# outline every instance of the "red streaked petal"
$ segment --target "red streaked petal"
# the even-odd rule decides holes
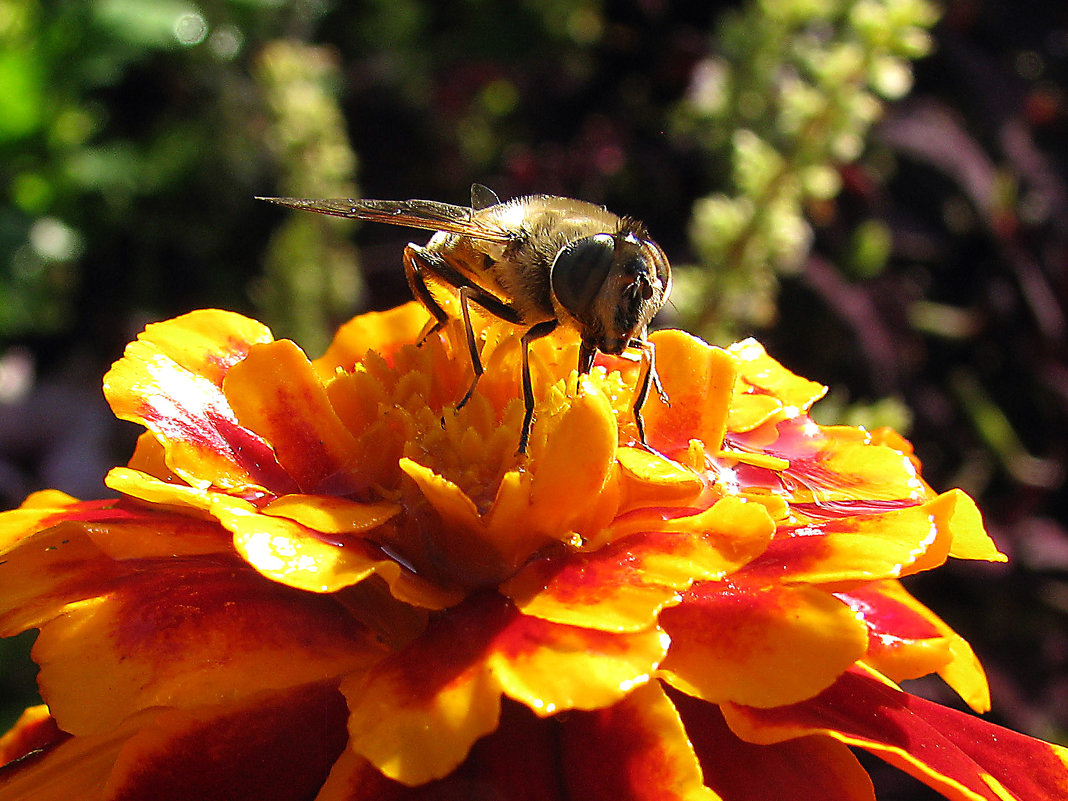
[[[848,747],[830,738],[817,736],[803,737],[772,744],[758,745],[739,739],[728,727],[718,706],[672,691],[670,696],[678,710],[700,762],[706,784],[727,801],[761,801],[787,798],[791,801],[876,801],[870,777]]]
[[[162,510],[150,510],[131,506],[127,507],[119,506],[117,512],[128,511],[126,516],[118,514],[111,520],[102,516],[90,520],[85,529],[89,537],[105,554],[116,560],[205,555],[210,554],[233,554],[232,535],[215,521],[199,519]]]
[[[83,513],[100,508],[103,504],[97,501],[82,502],[71,496],[55,490],[45,490],[29,495],[19,508],[0,512],[0,556],[14,548],[23,540],[43,530],[67,520],[76,519]]]
[[[8,538],[10,546],[0,548],[1,555],[24,536],[67,522],[78,525],[102,551],[114,559],[147,558],[157,556],[172,556],[214,553],[230,550],[230,536],[213,522],[176,513],[166,509],[147,507],[129,502],[125,499],[79,502],[62,493],[46,491],[32,495],[19,509],[0,514],[0,533]],[[115,468],[131,482],[156,486],[175,487],[126,468]]]
[[[35,751],[41,751],[54,747],[70,736],[60,731],[50,714],[47,705],[42,704],[27,708],[20,716],[12,728],[0,738],[0,768],[13,760],[23,758]],[[0,786],[2,786],[2,773],[0,773]]]
[[[131,570],[128,566],[107,557],[93,544],[78,524],[64,523],[24,539],[0,559],[0,635],[9,636],[40,625],[62,613],[67,606],[107,591],[117,579]]]
[[[869,649],[863,661],[895,681],[915,678],[934,672],[939,673],[976,712],[984,712],[989,709],[990,699],[985,673],[968,644],[936,615],[916,599],[896,580],[873,583],[835,594],[859,614],[869,629]]]
[[[281,340],[252,347],[246,358],[231,368],[222,388],[241,425],[258,432],[270,442],[280,463],[303,491],[345,494],[362,488],[358,479],[353,473],[357,448],[353,436],[337,417],[324,387],[304,353],[292,341]]]
[[[599,708],[617,701],[636,685],[646,681],[666,649],[666,640],[658,630],[628,634],[614,634],[560,625],[522,615],[504,599],[492,594],[473,597],[432,622],[421,636],[360,676],[341,683],[351,711],[349,726],[351,746],[390,777],[412,786],[448,774],[464,759],[474,741],[497,728],[501,693],[525,704],[541,716],[564,710]]]
[[[653,446],[668,453],[687,448],[690,440],[700,439],[708,452],[715,452],[720,448],[727,425],[728,410],[737,372],[736,360],[727,351],[711,347],[695,337],[678,330],[661,330],[649,337],[656,347],[657,370],[671,406],[666,405],[657,392],[652,392],[643,409],[648,439]]]
[[[566,801],[561,789],[556,726],[536,718],[523,706],[506,700],[502,705],[500,725],[495,732],[475,743],[465,761],[447,776],[415,787],[408,787],[385,776],[367,760],[348,748],[339,758],[315,801],[474,801],[478,799],[499,799],[503,801]]]
[[[0,767],[0,798],[13,801],[28,799],[35,801],[102,801],[106,798],[105,787],[119,752],[146,716],[142,716],[138,720],[129,722],[119,729],[95,736],[68,738],[39,753],[22,760]]]
[[[561,727],[561,744],[564,779],[569,797],[586,801],[718,801],[719,797],[705,786],[693,747],[674,707],[657,681],[637,689],[617,704],[597,711],[571,713]]]
[[[266,581],[251,571],[218,566],[160,563],[153,570],[128,576],[107,594],[68,609],[66,614],[44,625],[32,651],[41,668],[37,683],[61,729],[77,735],[105,731],[139,709],[155,706],[189,707],[245,697],[260,690],[290,687],[362,669],[384,655],[372,635],[331,598],[292,591]]]
[[[114,801],[136,799],[159,801],[189,801],[193,799],[225,799],[229,801],[306,801],[320,787],[345,743],[345,703],[333,685],[315,685],[272,694],[261,694],[244,701],[191,710],[151,710],[131,718],[120,727],[102,734],[73,737],[35,758],[0,769],[0,798],[40,801]]]
[[[775,526],[764,506],[728,496],[698,515],[661,522],[658,530],[625,536],[590,553],[572,553],[533,562],[500,588],[527,614],[561,623],[613,631],[636,631],[653,625],[659,612],[696,581],[721,579],[758,555],[771,539]]]
[[[151,344],[154,350],[170,359],[187,371],[201,376],[220,387],[228,369],[245,357],[253,345],[273,341],[271,331],[260,322],[233,312],[214,309],[201,309],[166,321],[149,324],[137,339]]]
[[[823,734],[851,746],[863,748],[902,769],[953,801],[1006,801],[1009,797],[1021,801],[1047,801],[1068,795],[1068,749],[1036,740],[903,692],[859,668],[853,668],[821,694],[803,703],[771,709],[726,705],[723,712],[731,728],[743,738],[753,743],[772,743],[812,734]]]
[[[680,605],[663,610],[659,620],[673,641],[660,672],[673,687],[718,704],[729,700],[761,707],[772,707],[809,698],[832,684],[838,676],[864,654],[868,643],[865,627],[850,608],[830,594],[813,587],[740,584],[727,581],[700,583],[684,594]]]
[[[779,423],[776,427],[777,439],[765,448],[765,452],[788,461],[790,466],[783,472],[783,479],[792,492],[795,504],[808,500],[816,505],[833,508],[835,504],[848,504],[860,501],[874,501],[882,503],[916,503],[929,497],[929,488],[924,484],[910,455],[874,441],[871,434],[863,429],[849,426],[819,426],[806,417],[799,417]]]
[[[193,485],[204,486],[211,484],[229,489],[259,486],[281,493],[295,490],[293,482],[276,461],[273,451],[261,437],[239,424],[219,386],[213,380],[219,372],[214,370],[209,378],[176,361],[155,342],[161,326],[166,332],[168,323],[161,323],[150,327],[126,348],[124,355],[104,377],[104,392],[116,416],[143,425],[154,433],[164,447],[168,467]],[[210,360],[206,354],[194,367]]]
[[[896,578],[936,567],[945,561],[960,520],[957,514],[959,508],[965,509],[964,521],[970,520],[970,504],[962,504],[963,493],[952,490],[922,504],[878,514],[836,516],[825,520],[791,528],[781,526],[775,538],[763,554],[742,569],[750,580],[770,582],[798,582],[828,584]]]
[[[225,799],[229,801],[303,801],[311,797],[322,784],[345,744],[345,704],[334,686],[314,685],[279,693],[260,695],[241,704],[225,704],[214,708],[165,711],[137,733],[121,750],[108,783],[111,798],[162,801],[188,801],[192,799]]]

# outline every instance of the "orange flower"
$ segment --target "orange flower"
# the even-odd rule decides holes
[[[469,404],[454,412],[471,370],[460,326],[414,347],[427,314],[411,304],[348,322],[324,357],[314,361],[252,320],[221,311],[201,311],[148,327],[104,379],[114,413],[146,428],[128,465],[109,472],[114,501],[82,502],[49,490],[0,517],[0,634],[41,629],[33,651],[43,698],[1,743],[0,800],[209,798],[292,799],[644,799],[871,799],[871,784],[849,747],[866,748],[954,799],[1039,799],[1068,795],[1068,752],[908,695],[894,682],[936,672],[977,712],[989,707],[986,677],[966,642],[908,593],[898,580],[954,558],[1002,560],[970,499],[959,490],[937,495],[923,482],[908,443],[891,432],[817,426],[806,414],[824,388],[787,372],[751,340],[720,351],[676,330],[653,335],[669,407],[654,394],[644,408],[649,449],[640,446],[630,410],[639,364],[604,356],[589,377],[573,372],[579,343],[565,332],[536,341],[530,348],[538,412],[527,457],[515,453],[522,416],[519,340],[501,323],[482,326],[478,340],[486,373]]]

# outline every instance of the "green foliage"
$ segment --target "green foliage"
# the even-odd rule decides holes
[[[92,3],[49,3],[30,0],[0,0],[0,339],[59,334],[77,324],[86,325],[85,306],[103,312],[96,298],[105,296],[112,312],[139,307],[152,316],[181,308],[180,291],[161,303],[178,272],[186,283],[181,289],[233,281],[215,265],[194,264],[208,249],[221,257],[228,234],[216,217],[174,224],[194,196],[202,209],[249,201],[253,176],[264,172],[265,152],[245,135],[256,110],[244,95],[245,71],[239,57],[251,34],[279,27],[282,18],[263,11],[270,3],[238,2],[216,4],[211,22],[196,4],[179,0],[104,0]],[[243,305],[241,286],[230,290],[232,305]]]
[[[934,7],[925,0],[751,0],[743,9],[729,13],[719,26],[717,54],[697,65],[689,95],[676,112],[675,132],[700,143],[720,188],[695,203],[689,231],[699,267],[681,281],[682,292],[676,297],[687,327],[717,341],[732,340],[742,328],[768,325],[775,317],[777,276],[797,269],[809,251],[812,235],[806,211],[835,198],[840,188],[838,168],[860,157],[869,128],[881,113],[882,101],[902,97],[912,85],[908,60],[924,55],[930,47],[927,29],[936,19]],[[852,269],[857,274],[878,273],[889,246],[876,226],[857,232]]]
[[[354,197],[356,158],[346,136],[344,124],[336,97],[340,80],[338,57],[329,49],[280,40],[263,48],[254,72],[268,112],[269,125],[265,137],[279,164],[278,191],[287,196]],[[273,323],[276,335],[294,338],[312,353],[325,351],[334,322],[354,306],[359,290],[355,253],[347,238],[352,224],[320,215],[291,214],[272,236],[266,257],[264,275],[255,284],[254,295],[262,314]]]

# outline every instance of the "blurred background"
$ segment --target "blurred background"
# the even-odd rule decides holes
[[[136,431],[113,420],[100,392],[100,376],[145,323],[204,306],[252,313],[317,356],[335,325],[358,311],[391,307],[408,299],[399,256],[412,231],[287,212],[252,199],[257,195],[419,197],[465,204],[474,180],[506,197],[538,192],[581,197],[644,220],[675,265],[677,290],[657,325],[683,327],[719,345],[754,334],[788,367],[831,388],[815,414],[820,421],[893,426],[911,438],[934,488],[963,487],[977,499],[1010,565],[951,564],[908,585],[972,643],[991,675],[996,723],[1068,743],[1068,510],[1064,484],[1068,439],[1068,4],[1003,0],[820,0],[528,0],[505,5],[482,0],[102,0],[62,3],[0,0],[0,508],[16,506],[29,491],[54,486],[83,497],[104,496],[103,473],[128,457]],[[7,725],[35,691],[29,634],[0,644],[0,725]],[[911,689],[952,705],[948,691],[934,680]],[[923,797],[890,777],[884,797]]]

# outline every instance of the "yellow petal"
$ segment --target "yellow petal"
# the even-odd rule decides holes
[[[640,687],[617,704],[595,712],[573,713],[561,728],[562,771],[569,798],[628,799],[634,801],[719,801],[720,797],[704,784],[696,755],[676,710],[658,683],[654,681]]]
[[[867,630],[848,606],[829,594],[810,586],[782,587],[724,582],[699,584],[685,594],[680,605],[663,610],[660,618],[673,643],[660,672],[669,683],[683,691],[715,703],[731,701],[757,707],[773,707],[809,698],[832,684],[842,672],[864,655],[867,645]]]
[[[769,356],[763,346],[754,339],[750,338],[731,346],[728,350],[737,360],[741,380],[748,386],[779,400],[784,408],[784,415],[789,416],[805,411],[826,394],[827,388],[820,384],[796,375]]]
[[[950,547],[950,556],[965,559],[975,559],[996,562],[1006,562],[1008,557],[1000,552],[985,530],[980,512],[971,498],[961,490],[952,490],[947,494],[953,497],[952,532],[952,543]]]
[[[271,501],[260,510],[262,514],[287,518],[311,529],[323,532],[356,534],[368,531],[381,525],[398,514],[402,508],[399,504],[386,502],[370,503],[358,503],[331,496],[318,496],[293,494],[280,497]]]
[[[363,359],[369,350],[388,355],[398,347],[414,343],[431,317],[426,309],[416,302],[410,302],[385,312],[369,312],[354,318],[340,327],[326,353],[314,362],[315,370],[324,382],[333,377],[339,370],[348,372]]]
[[[68,607],[64,615],[43,625],[32,653],[40,668],[39,687],[61,729],[77,735],[107,731],[138,710],[159,706],[188,708],[246,697],[261,690],[287,688],[365,668],[385,654],[375,637],[330,597],[295,592],[263,579],[251,570],[205,562],[196,566],[181,566],[158,562],[115,583],[106,594]]]
[[[358,677],[345,680],[341,686],[350,706],[350,746],[377,766],[386,776],[412,786],[449,774],[463,760],[474,742],[497,726],[502,692],[543,716],[563,710],[607,707],[647,680],[666,649],[666,640],[658,630],[622,635],[561,626],[522,615],[498,596],[484,595],[470,599],[434,621],[420,637]]]
[[[245,359],[231,368],[224,383],[224,391],[241,424],[257,432],[271,444],[280,463],[303,491],[343,494],[363,488],[362,483],[354,474],[357,452],[354,437],[336,416],[325,389],[304,353],[287,339],[252,347]]]
[[[700,439],[708,451],[714,452],[720,448],[727,425],[727,418],[737,370],[735,359],[727,352],[707,345],[698,339],[678,330],[657,331],[651,338],[656,347],[657,369],[671,406],[666,405],[654,390],[643,409],[650,444],[667,453],[688,447],[690,440]]]
[[[613,411],[607,399],[587,376],[579,376],[575,390],[563,412],[555,418],[539,421],[545,428],[544,446],[533,453],[534,471],[530,494],[529,524],[550,537],[581,526],[577,522],[588,509],[590,502],[603,488],[615,458],[617,431]]]
[[[43,529],[67,519],[72,508],[79,503],[76,498],[55,490],[45,490],[29,495],[18,509],[0,512],[0,554],[13,547],[21,540]]]

